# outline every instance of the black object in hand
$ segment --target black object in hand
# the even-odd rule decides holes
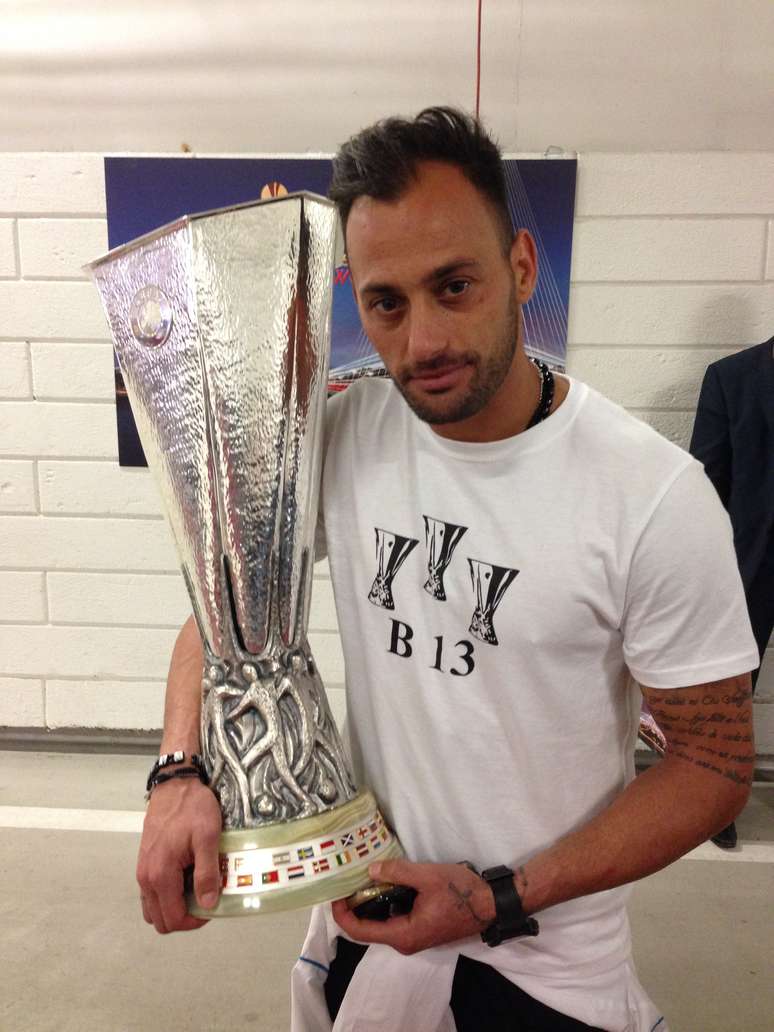
[[[395,885],[376,886],[378,893],[353,907],[352,911],[359,919],[384,921],[390,918],[408,914],[411,910],[417,895],[417,890],[409,886]]]

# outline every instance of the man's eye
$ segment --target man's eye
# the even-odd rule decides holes
[[[470,281],[462,279],[457,279],[449,282],[444,286],[444,292],[453,296],[460,296],[466,292],[470,285]]]
[[[394,312],[397,309],[398,305],[397,299],[390,297],[386,297],[376,300],[371,307],[382,313],[387,314]]]

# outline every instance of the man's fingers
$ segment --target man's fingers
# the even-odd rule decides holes
[[[193,864],[195,869],[194,886],[198,901],[203,907],[210,907],[217,902],[219,885],[218,848],[222,819],[218,801],[212,793],[197,781],[184,783],[179,781],[160,785],[153,793],[145,820],[137,868],[137,878],[143,898],[143,917],[161,933],[192,930],[202,927],[208,921],[188,915],[184,893],[184,869]]]
[[[179,868],[170,868],[159,873],[153,880],[164,930],[168,932],[179,930],[186,930],[188,926],[188,917],[183,894],[183,871]]]
[[[369,864],[369,875],[375,881],[384,881],[399,885],[406,885],[418,889],[423,888],[426,883],[425,865],[419,864],[403,859],[393,859]]]
[[[143,910],[143,915],[146,921],[154,926],[155,930],[160,934],[166,934],[168,930],[163,918],[161,909],[156,894],[150,890],[146,890],[145,894],[141,897],[141,901]]]
[[[220,886],[219,854],[218,850],[219,840],[219,829],[213,828],[210,832],[202,833],[195,837],[193,842],[194,862],[194,889],[197,901],[204,909],[211,909],[216,906],[219,898]]]
[[[151,913],[149,897],[143,894],[141,897],[141,905],[144,921],[149,924],[154,924],[153,918]]]

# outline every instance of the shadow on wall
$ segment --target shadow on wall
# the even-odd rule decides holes
[[[746,297],[738,293],[719,293],[701,307],[697,313],[695,339],[707,347],[724,346],[731,350],[737,350],[758,343],[757,335],[759,322],[753,303]],[[695,399],[698,400],[698,386]]]
[[[697,309],[691,330],[687,336],[696,355],[675,354],[674,375],[667,384],[653,389],[649,404],[656,411],[674,410],[675,418],[658,429],[682,448],[688,448],[701,385],[708,364],[728,354],[757,343],[758,323],[754,306],[749,299],[736,293],[719,293]],[[662,352],[662,360],[669,361],[669,348]],[[686,410],[690,410],[689,419],[685,419]]]

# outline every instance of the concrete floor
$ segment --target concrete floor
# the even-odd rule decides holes
[[[304,913],[239,921],[215,921],[197,932],[161,937],[142,921],[133,874],[139,834],[108,827],[138,827],[143,809],[142,787],[149,763],[148,757],[0,751],[0,1031],[5,1032],[223,1032],[234,1030],[287,1031],[289,1019],[287,980],[306,928]],[[729,855],[710,845],[636,886],[631,908],[636,958],[641,979],[667,1016],[672,1032],[773,1032],[774,1016],[774,784],[759,785],[738,825],[743,848]]]

